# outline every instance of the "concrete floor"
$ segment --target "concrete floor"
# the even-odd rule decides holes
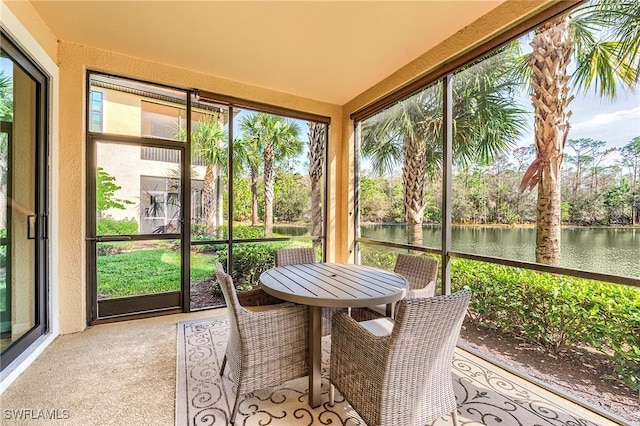
[[[99,325],[89,328],[83,332],[58,337],[44,352],[0,397],[0,424],[5,425],[137,425],[175,425],[176,325],[178,321],[226,314],[226,308],[187,314],[169,315],[146,319]],[[22,410],[22,414],[36,417],[43,414],[38,410],[47,410],[59,420],[12,420],[17,413],[11,410]]]
[[[168,426],[175,425],[177,330],[176,324],[181,321],[226,315],[226,308],[187,314],[169,315],[152,318],[94,326],[81,333],[59,336],[41,355],[0,397],[0,424],[9,426],[18,425],[115,425]],[[17,420],[13,419],[18,412],[35,417],[44,413],[59,416],[52,420],[35,419]],[[611,424],[604,418],[596,424]],[[593,413],[584,412],[588,419]],[[523,388],[533,385],[522,383]]]

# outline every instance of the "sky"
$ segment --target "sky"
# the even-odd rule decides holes
[[[11,60],[7,58],[1,57],[0,58],[0,71],[5,77],[7,76],[11,76],[13,73],[13,64]]]
[[[613,147],[619,149],[628,143],[635,137],[640,136],[640,82],[636,82],[634,90],[628,88],[618,82],[617,87],[617,97],[613,99],[600,97],[594,90],[595,85],[591,86],[587,92],[570,89],[570,95],[576,96],[569,105],[569,109],[572,113],[570,120],[570,128],[568,139],[590,138],[594,140],[605,141],[607,147]],[[530,146],[534,143],[533,132],[533,117],[531,117],[530,124],[527,132],[518,141],[518,146]],[[520,48],[523,54],[529,54],[532,50],[529,44],[532,32],[520,38]],[[520,104],[529,111],[533,111],[530,96],[523,91],[520,95]],[[602,165],[614,165],[621,157],[618,152],[613,152],[603,161]],[[568,67],[568,72],[572,73],[575,69],[575,58],[573,58]],[[572,154],[572,149],[565,149],[565,153]]]
[[[607,147],[621,148],[635,137],[640,135],[640,87],[634,92],[627,90],[622,90],[614,101],[600,97],[592,92],[587,94],[579,93],[574,93],[575,99],[570,103],[569,108],[573,113],[570,119],[570,126],[569,139],[588,138],[607,142]],[[528,130],[517,142],[518,146],[529,146],[533,144],[533,118],[532,116]],[[602,165],[612,165],[621,157],[618,153],[614,151]],[[532,111],[529,95],[523,94],[520,100],[522,106]]]

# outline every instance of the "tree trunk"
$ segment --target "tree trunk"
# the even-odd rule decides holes
[[[265,148],[264,155],[264,178],[265,210],[265,238],[272,238],[273,218],[273,205],[275,176],[274,173],[274,156],[273,145],[269,143]]]
[[[258,171],[252,167],[250,171],[251,186],[252,206],[252,217],[251,221],[253,227],[258,225]]]
[[[215,226],[218,227],[223,224],[223,173],[225,170],[226,166],[215,165],[216,177],[216,187],[215,210]],[[217,114],[217,124],[220,129],[224,129],[224,116],[221,112]],[[222,139],[215,141],[217,149],[222,149],[224,144]]]
[[[422,224],[424,211],[424,194],[426,170],[426,145],[424,142],[408,137],[403,140],[403,153],[404,157],[403,172],[404,205],[406,214],[408,239],[407,244],[421,246],[423,242]]]
[[[223,181],[223,177],[220,173],[216,178],[216,189],[215,226],[222,226],[224,218],[223,211],[223,194],[224,188]]]
[[[635,226],[640,223],[640,209],[638,209],[637,192],[637,184],[638,186],[637,173],[638,168],[637,165],[637,161],[635,161],[634,164],[632,179],[633,177],[632,184],[632,194],[631,207],[632,205],[631,214],[632,218],[631,219],[631,225]]]
[[[216,219],[216,207],[215,180],[212,168],[213,167],[207,166],[204,177],[202,195],[202,202],[203,216],[206,226],[206,234],[209,236],[214,236],[216,225],[215,223]]]
[[[563,158],[563,151],[570,127],[569,120],[571,113],[568,108],[570,102],[567,69],[571,56],[571,42],[569,28],[569,18],[559,17],[545,24],[535,35],[530,44],[533,49],[530,62],[533,73],[532,86],[532,102],[534,109],[535,142],[537,157],[523,178],[523,185],[531,188],[538,184],[536,243],[536,262],[549,265],[559,265],[560,259],[561,203],[561,173]],[[530,180],[524,185],[527,176]]]
[[[560,162],[547,163],[542,170],[542,179],[538,186],[537,212],[536,235],[536,262],[544,264],[558,266],[560,259],[561,212]],[[553,179],[554,173],[557,178]]]
[[[323,235],[322,187],[322,183],[326,135],[326,125],[322,123],[309,122],[309,155],[310,165],[309,172],[311,188],[311,201],[312,237],[319,237]],[[322,247],[322,240],[318,239],[313,241],[313,248]]]

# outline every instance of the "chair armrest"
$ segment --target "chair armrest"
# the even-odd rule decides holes
[[[376,336],[363,327],[356,321],[343,312],[338,312],[333,316],[332,334],[332,348],[335,346],[340,352],[360,358],[364,358],[371,359],[373,363],[384,366],[390,341],[390,336]]]
[[[286,307],[256,312],[241,308],[238,313],[242,317],[238,324],[240,333],[249,354],[262,352],[273,348],[283,353],[291,350],[298,351],[302,345],[304,349],[308,348],[309,310],[307,306],[301,305],[294,305]]]
[[[382,386],[388,361],[389,348],[391,340],[390,336],[375,336],[365,329],[354,320],[344,313],[340,312],[334,315],[331,339],[330,380],[348,399],[357,412],[367,419],[373,419],[382,397]]]

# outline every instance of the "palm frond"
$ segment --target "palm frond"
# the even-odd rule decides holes
[[[600,96],[614,98],[617,93],[617,85],[621,83],[632,88],[636,85],[640,77],[640,2],[633,0],[598,0],[577,8],[571,16],[571,27],[576,59],[576,70],[572,76],[572,82],[579,91],[587,92],[592,86]]]

